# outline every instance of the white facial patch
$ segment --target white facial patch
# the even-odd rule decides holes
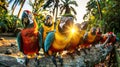
[[[62,22],[61,24],[60,22],[60,28],[64,28],[63,27],[65,23],[66,22]]]
[[[60,24],[60,28],[63,28],[64,25],[67,20],[67,19],[68,18],[64,17],[62,18],[61,19]]]
[[[31,25],[33,22],[33,17],[31,13],[30,15],[29,13],[28,18],[30,22]]]

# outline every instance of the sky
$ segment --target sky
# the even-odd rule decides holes
[[[84,14],[86,14],[86,5],[87,5],[87,3],[89,0],[76,0],[77,3],[78,5],[78,7],[75,7],[73,6],[75,9],[77,13],[76,18],[77,18],[77,21],[74,21],[80,23],[84,21],[83,19]],[[29,5],[29,2],[28,2],[29,0],[26,0],[26,1],[22,9],[22,12],[21,13],[22,14],[22,13],[24,10],[29,10],[32,11],[32,7]],[[20,8],[20,7],[17,6],[17,8],[15,9],[14,15],[17,15]],[[11,9],[12,3],[9,5],[9,8],[8,8],[11,13],[10,7]],[[20,16],[21,16],[21,15]]]

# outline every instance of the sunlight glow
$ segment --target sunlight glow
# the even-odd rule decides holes
[[[75,29],[73,27],[71,30],[72,34],[75,33]]]

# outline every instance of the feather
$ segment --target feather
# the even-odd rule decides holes
[[[45,52],[47,52],[52,44],[54,40],[55,34],[55,32],[52,32],[48,33],[48,34],[45,40],[44,47]]]
[[[39,31],[39,45],[41,49],[42,47],[42,35]]]
[[[22,46],[21,48],[22,44],[21,43],[22,39],[21,41],[22,37],[21,39],[21,33],[18,33],[17,38],[18,47],[19,51],[23,52],[22,51]]]

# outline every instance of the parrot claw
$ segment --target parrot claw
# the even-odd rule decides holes
[[[54,65],[56,66],[54,67],[57,67],[57,64],[56,59],[53,55],[52,58],[52,60]]]
[[[25,59],[25,65],[28,66],[29,60],[26,56]]]
[[[76,54],[80,56],[80,51],[76,50]]]
[[[59,61],[61,64],[62,67],[63,65],[63,57],[62,59],[59,55],[58,57]]]
[[[37,62],[37,66],[39,66],[39,60],[36,56],[35,61]]]
[[[74,59],[75,59],[75,58],[72,53],[68,53],[68,56],[69,54],[71,58]]]

